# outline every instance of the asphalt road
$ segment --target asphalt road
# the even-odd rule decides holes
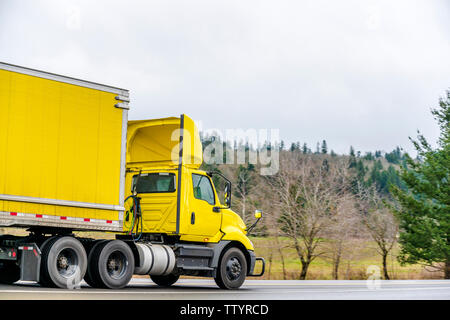
[[[136,300],[148,299],[155,300],[260,300],[266,299],[275,300],[375,300],[413,300],[417,299],[430,300],[450,300],[450,280],[400,280],[372,282],[362,281],[290,281],[268,280],[247,280],[239,290],[226,291],[218,289],[213,280],[195,279],[182,279],[170,288],[161,288],[157,286],[149,279],[142,279],[138,278],[131,281],[128,287],[120,290],[93,289],[83,283],[80,289],[56,289],[44,288],[32,282],[19,282],[13,285],[0,285],[0,300],[11,300],[20,299],[32,300],[36,299],[43,300],[75,300],[79,299],[86,300],[125,300],[129,299]]]

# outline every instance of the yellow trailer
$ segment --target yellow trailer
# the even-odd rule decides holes
[[[124,207],[125,168],[127,121],[129,94],[127,90],[4,63],[0,64],[0,226],[33,226],[66,227],[78,230],[99,230],[122,231]]]
[[[264,259],[256,257],[248,234],[262,216],[258,210],[255,214],[257,221],[248,229],[238,214],[231,210],[231,182],[219,172],[205,172],[200,169],[203,158],[200,136],[194,121],[185,115],[160,119],[128,121],[129,95],[127,90],[0,62],[0,227],[22,227],[30,231],[27,236],[0,234],[0,283],[10,284],[20,280],[36,281],[45,286],[67,288],[77,286],[84,279],[91,287],[106,288],[121,288],[127,285],[134,274],[147,275],[159,286],[171,286],[181,275],[213,277],[220,288],[237,290],[248,276],[261,276],[264,272]],[[81,238],[72,232],[81,230],[114,232],[116,240]],[[215,174],[225,187],[222,202],[212,178]],[[262,272],[254,273],[256,261],[262,261]]]

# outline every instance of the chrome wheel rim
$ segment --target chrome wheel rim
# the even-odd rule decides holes
[[[128,262],[125,256],[122,252],[118,251],[113,251],[109,256],[106,263],[106,268],[109,276],[114,279],[119,279],[123,277],[123,276],[126,272],[128,264]]]
[[[69,278],[73,276],[77,271],[79,267],[79,261],[77,253],[72,249],[68,248],[66,248],[61,251],[58,255],[56,260],[56,264],[57,270],[59,274],[60,275],[65,278]]]

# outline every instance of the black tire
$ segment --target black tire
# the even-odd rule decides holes
[[[13,261],[3,261],[1,262],[0,263],[0,283],[5,284],[12,284],[17,281],[20,280],[20,267]]]
[[[217,271],[217,275],[214,279],[216,283],[220,288],[225,289],[238,289],[244,282],[246,277],[247,271],[247,262],[245,257],[241,250],[237,248],[233,247],[227,250],[221,257]]]
[[[97,250],[98,246],[109,240],[98,240],[100,241],[95,241],[95,243],[88,250],[88,265],[86,273],[84,279],[87,284],[92,287],[95,288],[101,287],[101,280],[95,276],[92,270],[95,268],[95,263],[93,258],[95,254],[101,254]],[[96,252],[97,251],[97,253],[93,253]]]
[[[44,246],[44,251],[42,255],[42,263],[41,267],[42,283],[46,284],[51,287],[66,288],[74,288],[79,286],[86,272],[87,266],[87,256],[84,247],[76,238],[69,236],[62,237],[58,237],[51,240]]]
[[[41,254],[40,277],[38,283],[43,287],[52,287],[54,286],[48,276],[49,275],[44,272],[44,256],[48,255],[48,252],[53,243],[59,238],[58,236],[54,236],[49,238],[44,241],[40,247],[41,253]]]
[[[133,276],[135,263],[134,256],[130,247],[125,242],[118,240],[113,240],[100,243],[97,248],[93,251],[92,256],[90,276],[95,281],[94,285],[98,288],[104,288],[117,289],[125,287],[129,282]]]
[[[173,284],[177,282],[180,276],[178,275],[170,274],[168,275],[156,275],[150,276],[151,280],[156,284],[159,286],[164,287],[169,287],[173,285]]]

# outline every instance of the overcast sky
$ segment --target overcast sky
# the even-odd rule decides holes
[[[414,136],[419,128],[432,143],[438,138],[438,128],[429,110],[438,105],[438,100],[450,86],[450,1],[443,0],[403,1],[294,1],[231,0],[177,1],[72,1],[0,0],[0,61],[16,64],[129,89],[131,93],[130,119],[158,118],[185,113],[202,124],[203,128],[280,129],[280,136],[287,142],[296,141],[307,142],[314,150],[316,142],[326,139],[330,148],[339,153],[348,153],[350,145],[363,152],[381,149],[390,152],[397,144],[412,152],[408,136]]]

